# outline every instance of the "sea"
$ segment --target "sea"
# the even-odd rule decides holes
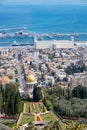
[[[26,27],[26,32],[34,33],[39,34],[46,33],[50,34],[51,33],[87,33],[87,4],[62,4],[52,5],[48,4],[46,5],[36,4],[33,4],[29,5],[1,5],[0,8],[0,29],[7,28],[17,28]],[[23,38],[17,37],[13,37],[15,38],[0,38],[0,46],[11,46],[14,40],[15,41],[20,42],[25,42],[30,41],[32,40],[28,38],[30,37],[21,37]],[[87,35],[85,35],[81,36],[75,37],[75,40],[81,40],[86,41],[87,39]],[[9,30],[11,31],[5,30],[8,33],[13,33],[14,30]],[[15,30],[15,32],[17,31],[19,30]]]

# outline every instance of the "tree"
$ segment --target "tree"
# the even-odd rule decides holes
[[[65,129],[64,124],[60,121],[62,120],[57,120],[59,121],[55,121],[53,124],[53,128],[56,130],[64,130]]]
[[[63,88],[60,86],[54,86],[53,89],[53,95],[54,93],[57,97],[61,98],[63,95]]]
[[[55,82],[57,83],[61,81],[59,77],[57,78],[56,78]]]
[[[84,63],[83,63],[80,61],[78,62],[74,65],[72,62],[70,66],[69,66],[65,69],[66,73],[70,75],[70,74],[79,73],[80,72],[81,73],[85,70],[85,66]]]
[[[62,120],[57,120],[59,121],[49,122],[48,125],[43,128],[43,130],[65,130],[65,126],[64,125],[61,121]]]
[[[67,126],[67,130],[84,130],[84,126],[81,124],[77,122],[73,122],[71,123]]]
[[[18,74],[18,71],[19,70],[15,69],[15,74]]]
[[[64,76],[63,81],[68,82],[68,78],[66,76],[65,78]]]
[[[45,103],[48,110],[53,110],[53,105],[51,100],[46,100]]]
[[[1,111],[3,102],[3,98],[1,92],[0,94],[0,113]]]
[[[37,129],[34,124],[30,122],[28,125],[29,127],[24,130],[37,130]]]
[[[33,66],[33,63],[34,62],[30,61],[30,66]]]
[[[53,110],[53,105],[52,98],[51,93],[52,95],[52,91],[48,92],[50,93],[44,93],[44,97],[43,101],[46,106],[48,110]],[[50,95],[49,96],[49,94],[50,94]]]
[[[5,88],[4,89],[4,96],[3,94],[4,98],[4,102],[6,102],[4,104],[5,114],[10,116],[11,114],[13,116],[19,113],[20,112],[21,104],[20,93],[19,95],[18,85],[16,84],[11,84],[13,83],[9,84],[6,84]]]
[[[72,96],[74,97],[83,98],[81,99],[87,98],[87,88],[80,85],[78,85],[78,86],[74,88],[72,92]]]
[[[13,76],[11,75],[10,74],[9,79],[13,79]]]
[[[15,54],[13,54],[14,59],[15,58]]]
[[[36,87],[35,85],[33,92],[33,101],[38,102],[41,98],[42,100],[42,95],[41,88],[40,87]]]

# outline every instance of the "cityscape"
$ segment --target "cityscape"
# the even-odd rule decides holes
[[[49,26],[44,28],[44,26],[41,22],[43,21],[38,21],[38,25],[39,24],[43,25],[41,30],[37,32],[37,28],[33,20],[32,25],[33,23],[34,27],[30,26],[30,30],[29,32],[27,24],[21,24],[24,26],[15,26],[15,21],[10,25],[9,20],[5,21],[1,20],[3,19],[0,15],[1,21],[0,26],[0,130],[87,130],[87,33],[84,21],[82,21],[80,25],[76,23],[77,30],[73,31],[74,26],[73,23],[71,28],[71,23],[68,29],[66,24],[65,24],[60,21],[64,26],[59,27],[60,32],[55,30],[59,25],[55,24],[55,28],[49,21]],[[28,1],[22,1],[21,5],[16,1],[12,3],[16,4],[14,5],[8,0],[6,3],[11,3],[7,5],[2,1],[1,3],[2,7],[13,11],[14,19],[18,20],[20,14],[23,18],[27,13],[29,5],[22,5]],[[31,13],[36,17],[37,13],[42,19],[42,17],[50,17],[51,13],[50,11],[47,12],[48,8],[54,10],[57,5],[52,6],[48,5],[48,6],[43,3],[43,9],[39,6],[42,6],[41,2],[37,0],[38,4],[34,3],[35,5],[29,9],[30,12],[35,6],[35,12]],[[82,6],[82,0],[79,6],[78,0],[76,4],[71,7],[77,6],[80,11],[86,9],[84,3]],[[66,10],[72,10],[68,6],[69,3],[65,5],[60,5],[57,3],[59,7],[68,7],[64,9],[61,8],[61,12]],[[8,15],[11,21],[11,15],[4,10],[4,14],[5,12],[7,16],[3,15],[5,19]],[[48,32],[44,32],[44,29],[50,30],[51,26],[55,31]],[[25,9],[24,15],[20,11],[20,6]],[[18,11],[18,5],[19,7],[18,18],[14,11],[15,8],[15,12]],[[78,11],[72,16],[77,15],[78,20],[79,18]],[[29,14],[30,19],[27,18],[24,22],[28,19],[32,21],[31,15]],[[9,23],[9,26],[4,25],[4,21],[5,22]],[[61,17],[59,12],[55,17]],[[46,10],[47,16],[44,16],[44,11]],[[83,32],[79,31],[79,27],[83,27],[81,31]],[[87,14],[83,11],[82,16]],[[42,10],[41,14],[38,13],[39,10]],[[0,13],[3,14],[2,8],[0,11]],[[53,15],[52,19],[56,13],[54,11]],[[71,22],[74,23],[73,20],[70,19]],[[54,2],[51,0],[51,5]],[[33,28],[36,29],[33,33]],[[20,20],[18,23],[24,21]],[[66,28],[66,31],[62,30]],[[67,18],[68,14],[66,13]]]

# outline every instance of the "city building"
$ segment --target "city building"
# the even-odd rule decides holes
[[[3,48],[0,48],[0,56],[8,56],[9,50],[6,48],[7,49]]]
[[[34,42],[35,46],[35,48],[36,50],[47,49],[53,50],[61,48],[74,48],[74,39],[72,36],[71,40],[45,40],[39,41],[35,38]]]
[[[82,75],[81,74],[77,75],[71,76],[70,81],[70,86],[73,88],[79,85],[86,87],[87,85],[87,76],[86,75]]]

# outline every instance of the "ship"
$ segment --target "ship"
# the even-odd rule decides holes
[[[18,42],[14,41],[12,44],[12,46],[27,46],[28,45],[33,46],[33,43],[27,42],[26,43]]]

